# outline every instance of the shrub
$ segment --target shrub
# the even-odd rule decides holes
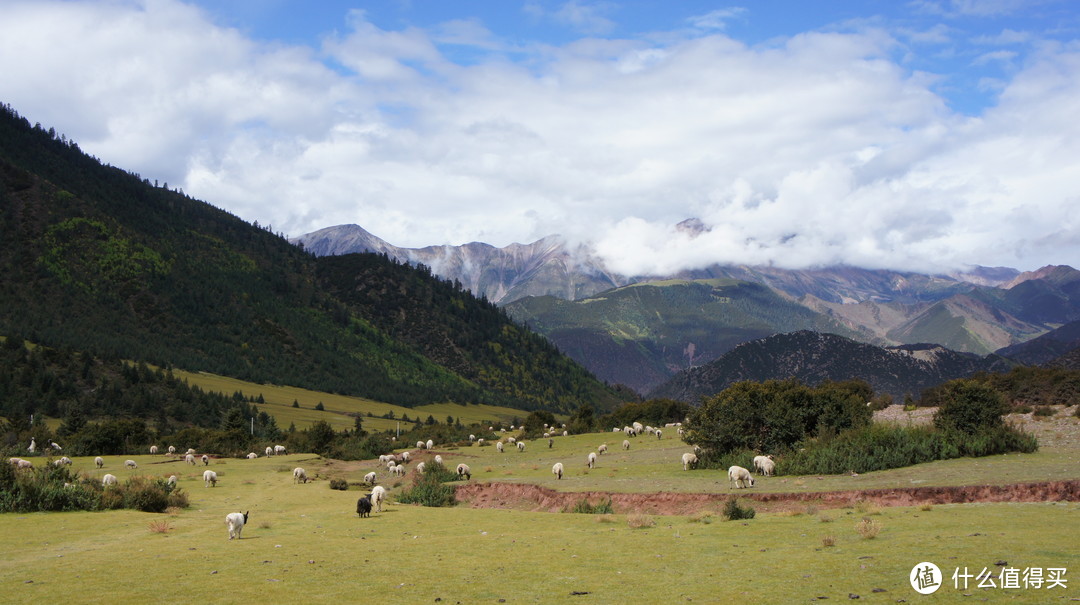
[[[632,529],[640,529],[655,526],[655,521],[651,516],[644,514],[637,513],[627,516],[627,525]]]
[[[455,473],[451,472],[442,465],[431,461],[426,467],[422,474],[414,474],[412,487],[399,493],[397,500],[402,503],[411,504],[419,504],[430,507],[453,506],[456,502],[454,487],[445,483],[459,479]]]
[[[153,533],[168,533],[172,528],[169,523],[165,520],[156,520],[149,522],[148,527],[149,531]]]
[[[755,510],[748,506],[743,508],[739,505],[737,497],[733,496],[727,500],[722,514],[729,520],[753,519],[755,515]]]
[[[881,524],[875,520],[873,520],[868,517],[864,517],[861,521],[857,523],[855,528],[862,538],[867,539],[873,539],[879,534],[882,528]]]
[[[164,479],[151,479],[144,477],[132,477],[122,487],[123,496],[122,503],[123,508],[135,509],[145,512],[165,512],[170,505],[169,500],[169,487]]]
[[[1005,400],[1001,393],[985,383],[970,379],[958,379],[945,384],[942,390],[943,402],[934,416],[934,425],[941,430],[972,434],[987,430],[995,429],[1005,426],[1001,416],[1008,411]]]
[[[585,497],[572,507],[564,512],[568,512],[584,514],[614,514],[611,498],[604,502],[599,503],[595,505],[590,504]]]
[[[1034,410],[1034,417],[1051,417],[1056,414],[1056,410],[1049,406],[1040,406]]]
[[[346,491],[349,487],[347,480],[339,478],[332,478],[329,483],[330,488],[334,490]]]
[[[822,539],[822,547],[831,547],[835,546],[835,538],[832,536],[824,536]]]

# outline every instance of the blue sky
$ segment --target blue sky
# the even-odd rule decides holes
[[[1080,254],[1080,203],[1074,177],[1080,170],[1080,2],[1073,0],[770,1],[729,3],[564,0],[319,2],[291,0],[99,0],[0,0],[0,98],[29,119],[58,129],[100,158],[292,235],[352,222],[397,245],[528,242],[557,232],[626,273],[665,272],[717,262],[803,266],[842,264],[941,272],[976,264],[1033,269],[1046,264],[1076,264]],[[685,218],[700,217],[712,230],[693,236],[673,227]]]

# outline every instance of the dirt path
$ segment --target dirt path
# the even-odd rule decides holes
[[[757,493],[747,490],[737,490],[737,496],[760,503],[761,512],[776,512],[802,509],[810,505],[822,508],[840,508],[862,502],[883,506],[985,502],[1013,502],[1080,501],[1080,480],[1069,480],[1003,485],[923,487],[790,493]],[[593,505],[610,499],[616,513],[644,513],[666,515],[687,515],[703,510],[719,511],[733,493],[681,493],[665,492],[646,494],[594,492],[561,492],[535,485],[495,482],[491,483],[472,483],[458,486],[456,492],[457,500],[474,508],[498,508],[552,512],[561,512],[585,498]]]

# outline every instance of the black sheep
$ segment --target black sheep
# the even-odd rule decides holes
[[[369,517],[372,509],[372,504],[369,496],[365,496],[358,499],[357,504],[357,512],[361,518],[365,517]]]

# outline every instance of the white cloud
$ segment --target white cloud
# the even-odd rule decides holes
[[[743,7],[728,7],[730,8],[717,9],[703,15],[695,16],[688,19],[688,22],[694,27],[706,30],[725,30],[728,22],[734,19],[742,17],[748,13],[747,9]]]
[[[794,266],[840,263],[930,271],[975,263],[1027,269],[1080,257],[1075,175],[1080,165],[1074,100],[1080,97],[1080,51],[1075,44],[1035,44],[1034,56],[997,57],[1017,64],[1006,78],[989,83],[1001,92],[999,105],[976,119],[954,115],[932,90],[936,76],[909,71],[893,59],[898,41],[882,29],[827,33],[811,32],[753,47],[717,33],[673,35],[664,41],[589,38],[559,46],[520,47],[503,56],[497,37],[476,21],[455,21],[430,29],[382,30],[357,11],[320,49],[257,43],[174,0],[111,3],[7,2],[0,26],[0,89],[17,111],[73,137],[87,151],[293,236],[341,223],[355,223],[403,247],[482,240],[499,246],[561,232],[572,241],[596,241],[596,251],[623,273],[658,273],[716,262]],[[491,51],[469,65],[453,64],[439,46],[446,43]],[[694,238],[672,226],[687,217],[699,217],[713,228]],[[948,36],[945,30],[923,27],[924,43]]]

